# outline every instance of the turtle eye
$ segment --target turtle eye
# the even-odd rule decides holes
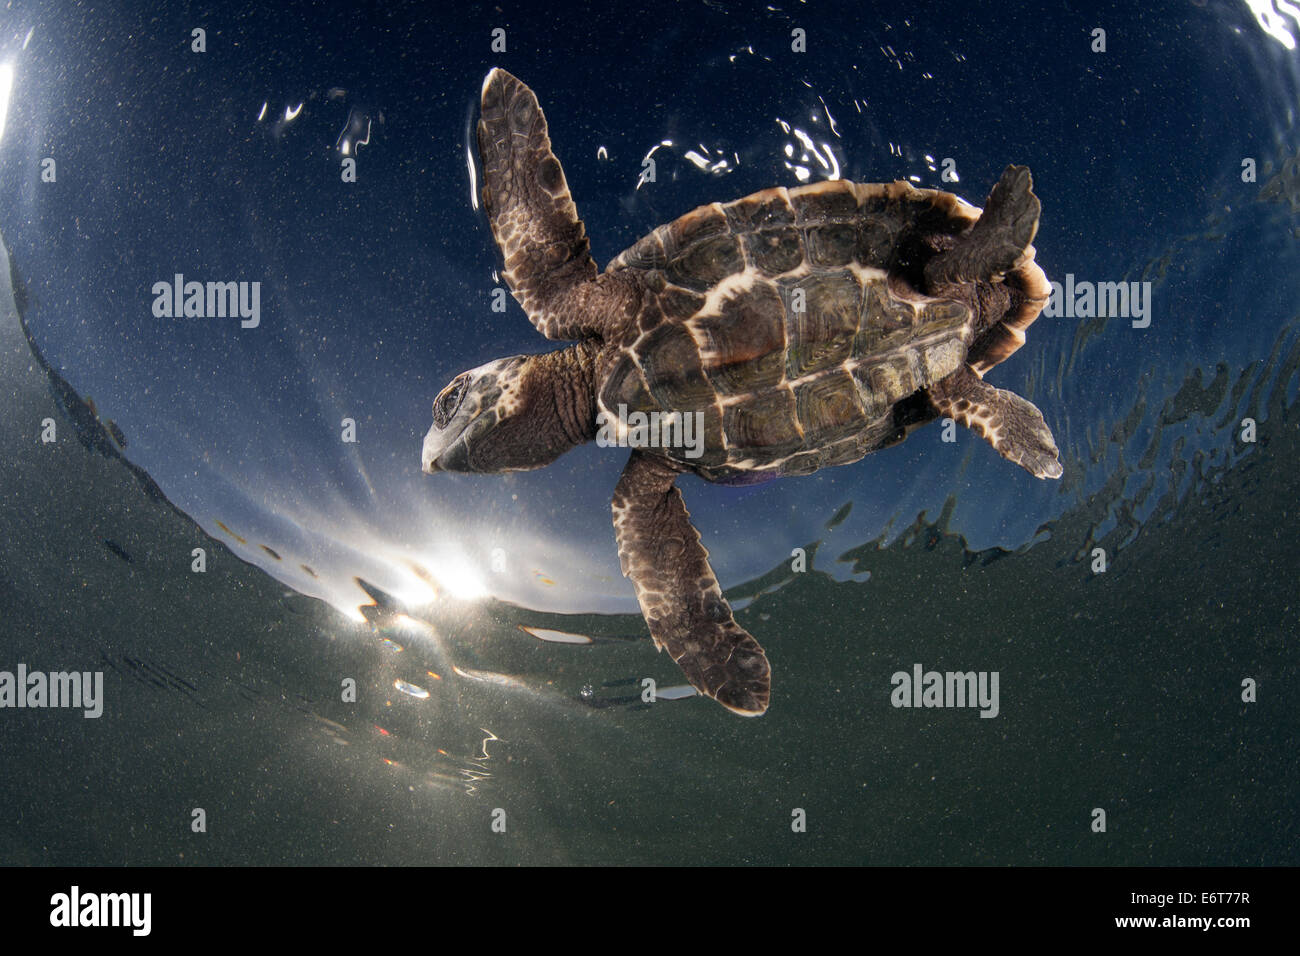
[[[433,407],[433,413],[434,425],[440,429],[445,428],[458,409],[466,392],[469,381],[468,377],[461,376],[444,389],[435,400]]]

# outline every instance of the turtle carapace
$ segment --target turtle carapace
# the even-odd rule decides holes
[[[1040,209],[1027,168],[1008,166],[981,211],[948,193],[910,186],[836,181],[765,190],[727,204],[711,203],[649,233],[599,273],[535,95],[523,82],[497,68],[484,81],[477,134],[483,172],[482,196],[510,289],[540,333],[577,344],[550,353],[499,359],[457,376],[437,397],[423,449],[424,471],[496,472],[540,467],[599,433],[634,449],[613,495],[613,518],[623,573],[632,580],[654,643],[669,652],[694,687],[741,715],[763,714],[770,700],[770,666],[758,642],[734,620],[674,481],[688,471],[712,482],[745,483],[849,463],[902,439],[914,427],[945,416],[978,432],[999,454],[1043,479],[1062,475],[1056,444],[1038,409],[1023,398],[985,383],[983,375],[1019,348],[1051,291],[1032,248]]]

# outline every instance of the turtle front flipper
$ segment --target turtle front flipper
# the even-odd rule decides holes
[[[600,276],[559,161],[552,152],[546,119],[531,88],[509,73],[497,67],[484,80],[477,136],[484,177],[482,196],[495,239],[504,259],[504,275],[513,293],[536,328],[548,338],[562,341],[602,335],[610,323],[621,321],[634,305],[633,291],[627,276]]]
[[[1009,391],[998,389],[985,382],[966,364],[948,376],[928,387],[927,393],[932,403],[940,414],[974,430],[987,440],[1003,457],[1023,467],[1038,478],[1059,478],[1063,471],[1058,459],[1058,449],[1040,411],[1029,401]]]
[[[755,639],[735,622],[675,483],[678,471],[662,458],[638,450],[634,451],[617,486],[612,503],[613,516],[623,574],[633,581],[643,614],[657,647],[668,650],[694,688],[739,714],[753,717],[766,712],[770,696],[770,668],[764,652]]]
[[[1032,258],[1030,246],[1037,231],[1041,205],[1032,191],[1032,177],[1027,167],[1009,165],[993,188],[978,221],[950,249],[937,255],[926,264],[924,271],[926,291],[933,295],[949,286],[973,280],[999,279],[1027,257]]]

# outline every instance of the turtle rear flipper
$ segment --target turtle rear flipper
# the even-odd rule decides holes
[[[622,319],[632,303],[627,276],[597,278],[597,267],[559,161],[552,152],[546,120],[532,89],[503,69],[493,69],[484,81],[477,135],[484,176],[482,196],[495,239],[504,259],[504,277],[534,326],[549,339],[570,340],[602,334],[609,324]]]
[[[1026,255],[1037,230],[1041,204],[1032,191],[1032,177],[1027,167],[1010,165],[992,190],[981,215],[969,232],[959,238],[952,248],[935,256],[925,265],[924,274],[927,293],[935,295],[946,286],[969,281],[998,279],[1017,265]]]
[[[770,668],[764,652],[756,640],[735,621],[707,559],[707,554],[674,483],[678,472],[660,457],[634,450],[616,489],[612,504],[622,572],[633,581],[642,611],[658,649],[667,649],[692,685],[700,692],[742,716],[758,716],[766,711],[770,697]]]
[[[1003,457],[1023,467],[1038,478],[1059,478],[1063,471],[1058,459],[1058,449],[1040,411],[1029,401],[1009,391],[998,389],[985,382],[967,365],[963,364],[957,371],[929,387],[926,392],[940,415],[953,418],[956,422],[974,430],[987,440]]]

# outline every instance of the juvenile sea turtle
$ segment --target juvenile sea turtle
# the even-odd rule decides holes
[[[424,471],[500,472],[544,466],[570,448],[598,437],[634,448],[613,496],[613,518],[623,573],[631,578],[656,647],[666,648],[694,687],[741,715],[761,715],[770,699],[770,667],[758,642],[735,622],[674,481],[686,471],[713,482],[745,483],[848,463],[900,440],[915,426],[943,415],[975,430],[1001,454],[1041,479],[1061,476],[1057,448],[1039,410],[1023,398],[985,383],[982,375],[1018,349],[1050,292],[1032,246],[1040,209],[1027,168],[1008,166],[980,211],[952,194],[910,186],[833,181],[762,191],[730,203],[706,205],[650,233],[598,272],[536,97],[524,83],[496,68],[483,82],[478,140],[483,173],[482,196],[511,290],[536,328],[549,339],[577,341],[563,350],[499,359],[459,375],[437,396],[422,455]]]

